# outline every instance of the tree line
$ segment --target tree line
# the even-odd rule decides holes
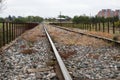
[[[12,22],[21,23],[34,22],[39,22],[39,23],[43,21],[43,18],[38,16],[29,16],[25,17],[19,16],[18,17],[12,16],[9,15],[8,17],[4,18],[1,17],[0,20],[0,22]]]
[[[74,16],[73,20],[72,18],[73,23],[77,23],[75,24],[82,23],[94,23],[107,22],[115,22],[119,21],[119,17],[115,16],[117,17],[108,17],[110,18],[99,17],[95,16],[95,17],[81,16]]]

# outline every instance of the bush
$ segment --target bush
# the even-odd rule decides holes
[[[115,26],[118,27],[120,27],[120,20],[116,22],[115,21]]]

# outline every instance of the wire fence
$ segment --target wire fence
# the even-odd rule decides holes
[[[20,23],[6,22],[1,22],[0,25],[0,49],[3,45],[4,47],[6,43],[7,44],[19,36],[27,30],[31,29],[38,25],[38,23]]]
[[[115,23],[113,22],[102,22],[98,23],[83,23],[79,24],[71,23],[50,23],[51,25],[55,25],[67,27],[79,28],[85,30],[94,31],[105,32],[113,34],[120,34],[120,26],[115,26]]]

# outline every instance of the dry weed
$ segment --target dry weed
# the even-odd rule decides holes
[[[118,61],[120,61],[120,54],[113,56],[113,60]]]
[[[69,58],[70,57],[76,53],[76,51],[68,51],[66,52],[59,52],[62,58],[63,57],[65,59]]]
[[[37,41],[39,39],[41,38],[39,37],[45,37],[45,35],[39,30],[42,28],[39,26],[35,28],[31,30],[30,30],[22,35],[22,38],[27,41],[33,43]],[[40,29],[38,28],[40,27]]]
[[[30,49],[25,49],[20,52],[21,53],[26,54],[30,54],[38,52],[36,51],[38,50]]]
[[[51,35],[55,42],[56,42],[68,45],[77,45],[88,46],[99,47],[103,46],[108,45],[107,43],[102,40],[100,40],[93,38],[85,36],[82,36],[78,34],[72,32],[68,32],[63,30],[61,30],[57,28],[55,29],[54,27],[51,27],[47,29],[51,32]]]
[[[114,35],[115,34],[110,34],[106,32],[102,32],[96,31],[98,32],[94,31],[83,30],[76,28],[66,28],[69,29],[79,32],[83,32],[87,34],[92,34],[98,36],[109,38],[111,38],[112,39]]]
[[[21,45],[20,48],[26,48],[26,45]]]
[[[114,35],[112,34],[107,33],[103,32],[105,33],[101,32],[91,31],[87,31],[87,33],[99,36],[103,37],[110,38],[112,39]]]
[[[97,54],[91,54],[91,53],[87,55],[88,58],[97,59],[99,59],[99,56],[101,55]]]
[[[47,64],[45,65],[50,66],[54,66],[56,62],[57,61],[51,60],[45,63]]]
[[[113,40],[118,41],[120,41],[120,35],[115,35],[114,37],[113,35]]]

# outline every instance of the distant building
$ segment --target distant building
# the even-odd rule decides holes
[[[62,22],[70,21],[72,19],[68,17],[65,18],[56,18],[56,21],[60,21],[59,22],[61,21]]]
[[[114,16],[118,16],[120,20],[120,10],[116,10],[115,9]]]
[[[57,21],[66,21],[66,18],[56,18]]]
[[[118,16],[120,20],[120,10],[116,10],[114,11],[110,9],[102,9],[102,10],[98,12],[97,16],[99,17],[103,17],[106,18],[111,17]]]

